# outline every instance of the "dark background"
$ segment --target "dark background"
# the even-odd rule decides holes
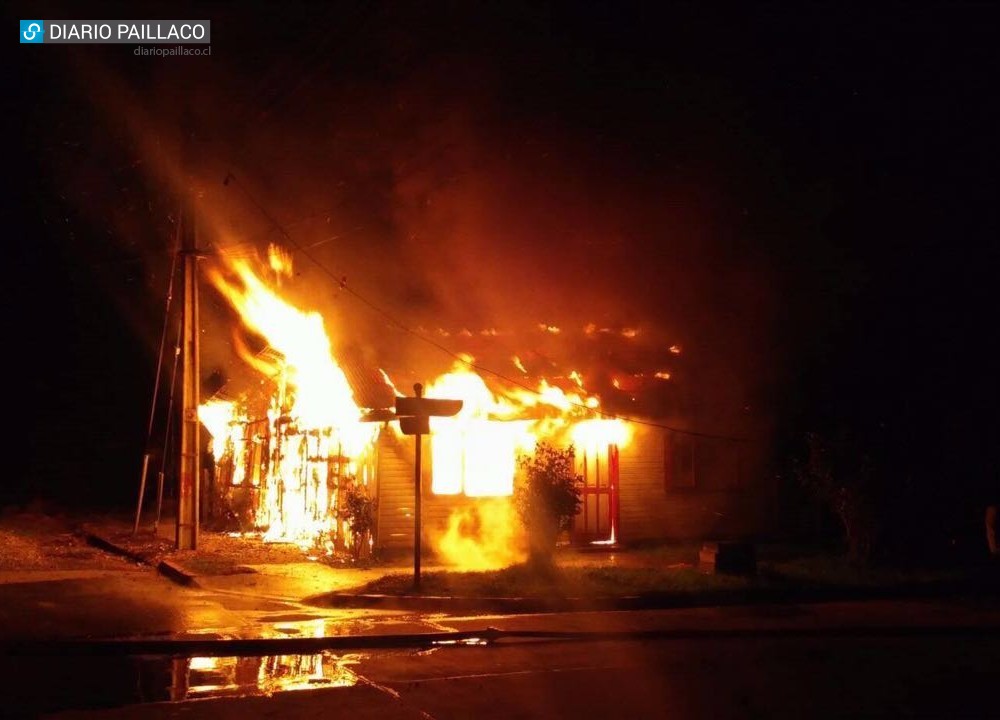
[[[507,328],[511,345],[568,363],[587,352],[619,367],[674,361],[671,391],[657,395],[660,415],[680,415],[707,431],[755,433],[771,445],[772,471],[780,473],[806,430],[853,437],[854,448],[876,456],[893,512],[944,534],[978,523],[985,498],[1000,486],[997,360],[996,9],[978,4],[899,4],[876,10],[764,5],[738,11],[657,4],[337,4],[164,6],[37,6],[7,9],[11,39],[15,17],[195,17],[213,20],[212,57],[138,58],[129,46],[20,46],[6,75],[13,162],[8,168],[8,315],[14,320],[6,353],[9,383],[7,446],[16,459],[2,486],[7,502],[41,496],[76,504],[125,505],[135,493],[154,371],[177,198],[186,186],[202,193],[206,245],[262,247],[281,236],[248,196],[365,294],[416,328]],[[411,337],[396,337],[300,257],[296,292],[335,319],[337,344],[356,344],[400,370],[422,371],[429,350]],[[615,328],[639,327],[643,352],[586,345],[577,332],[588,322]],[[206,373],[228,377],[228,332],[214,331],[206,343]],[[543,352],[530,330],[540,321],[578,330]],[[226,311],[209,296],[205,313],[225,328]],[[685,348],[680,359],[658,352],[675,343]]]

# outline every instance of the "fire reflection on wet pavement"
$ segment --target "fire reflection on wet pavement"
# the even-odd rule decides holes
[[[112,657],[28,657],[0,659],[0,671],[5,679],[0,685],[5,701],[5,712],[38,714],[73,709],[98,709],[150,703],[173,702],[213,698],[266,697],[285,692],[354,687],[361,681],[350,668],[370,656],[356,653],[321,652],[316,654],[257,656],[204,656],[182,657],[158,656]]]
[[[357,683],[357,677],[347,668],[362,659],[360,654],[319,653],[310,655],[285,655],[238,657],[204,657],[174,658],[171,663],[170,701],[200,698],[258,695],[269,695],[279,692],[314,689],[324,687],[348,687]],[[326,621],[320,618],[274,625],[270,635],[308,635],[314,637],[323,637],[326,630]]]
[[[368,651],[364,653],[327,651],[298,654],[220,656],[209,654],[60,657],[0,657],[0,689],[6,697],[17,697],[15,705],[7,704],[6,709],[37,713],[66,710],[99,709],[154,703],[241,697],[268,697],[285,692],[348,688],[368,683],[353,670],[354,666],[378,656],[404,654],[422,655],[457,645],[486,645],[486,640],[464,638],[460,641],[443,641],[421,649]],[[173,635],[176,640],[212,641],[340,637],[360,632],[377,635],[452,630],[445,626],[408,616],[399,616],[377,623],[371,618],[345,614],[318,616],[287,611],[281,614],[265,613],[255,623],[233,628],[213,628]],[[23,683],[25,677],[47,677],[46,683]]]
[[[176,658],[171,660],[171,682],[169,690],[169,700],[176,701],[192,699],[260,695],[268,696],[280,692],[352,686],[358,682],[357,676],[348,668],[361,660],[360,654],[346,654],[320,653],[313,655],[285,655],[254,657],[204,657]]]

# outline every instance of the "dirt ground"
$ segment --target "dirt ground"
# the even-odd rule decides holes
[[[0,510],[0,571],[114,570],[136,565],[132,561],[88,544],[85,533],[93,533],[143,558],[151,565],[167,558],[195,575],[227,575],[253,572],[248,566],[285,565],[317,561],[335,568],[349,566],[350,562],[344,557],[316,556],[292,544],[263,542],[258,535],[248,534],[241,536],[221,532],[201,531],[198,551],[176,551],[173,540],[173,520],[164,518],[155,534],[152,521],[144,519],[137,534],[133,534],[133,523],[125,516],[107,515],[74,516],[54,508],[33,505],[25,507],[7,507]]]
[[[64,515],[52,514],[30,508],[6,508],[0,512],[0,571],[27,570],[67,570],[120,569],[134,564],[120,558],[108,554],[88,545],[83,539],[75,534],[73,521]]]
[[[293,544],[264,542],[259,535],[251,533],[241,534],[212,531],[203,528],[199,534],[198,549],[194,551],[177,551],[174,545],[174,519],[164,519],[159,525],[157,534],[152,531],[152,521],[143,520],[138,534],[133,534],[133,523],[121,517],[107,516],[87,519],[85,528],[118,546],[143,556],[151,564],[167,559],[196,576],[237,574],[251,572],[248,566],[283,565],[316,561],[335,567],[342,566],[346,559],[313,554]]]
[[[307,562],[310,558],[307,552],[292,544],[276,543],[265,543],[256,535],[233,536],[223,533],[213,533],[203,532],[199,537],[199,547],[197,551],[181,551],[172,553],[171,558],[196,574],[222,574],[243,572],[248,565],[285,564]]]

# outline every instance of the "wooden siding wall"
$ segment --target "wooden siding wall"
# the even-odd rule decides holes
[[[659,539],[722,539],[760,536],[770,530],[771,495],[768,487],[764,486],[746,447],[739,450],[748,459],[741,461],[742,487],[734,490],[707,489],[698,487],[668,491],[666,482],[667,430],[637,426],[632,441],[620,452],[620,480],[619,484],[620,520],[619,536],[622,543]],[[712,472],[729,472],[735,466],[736,448],[724,449],[719,447],[713,453],[733,453],[734,462],[716,455],[699,462],[699,483],[715,489],[725,485],[722,479],[712,476]]]
[[[381,549],[392,550],[413,549],[413,517],[414,495],[413,481],[415,444],[412,436],[398,437],[392,429],[386,429],[380,434],[378,469],[378,525],[376,531],[376,543]],[[425,552],[433,551],[432,540],[446,530],[451,513],[456,509],[475,506],[479,500],[461,495],[448,496],[431,493],[431,475],[430,444],[425,437],[423,450],[422,534]]]
[[[739,462],[742,488],[730,490],[706,489],[699,486],[668,491],[666,482],[667,430],[636,426],[632,441],[620,451],[619,506],[619,540],[623,543],[653,540],[701,540],[754,537],[760,536],[772,529],[773,494],[767,485],[752,452],[742,447]],[[398,437],[390,428],[380,435],[377,477],[379,505],[376,541],[380,548],[391,550],[411,549],[413,537],[413,469],[414,443],[412,437]],[[429,444],[425,440],[423,478],[423,534],[426,551],[433,549],[429,540],[442,532],[454,509],[476,505],[477,499],[460,496],[435,496],[430,490]],[[727,483],[716,476],[719,472],[733,472],[735,460],[724,456],[727,451],[716,445],[712,455],[697,461],[699,484],[718,489]]]
[[[378,443],[377,486],[378,510],[378,521],[376,529],[376,542],[378,547],[388,549],[410,548],[413,544],[413,467],[414,443],[412,437],[398,438],[392,428],[383,428]]]

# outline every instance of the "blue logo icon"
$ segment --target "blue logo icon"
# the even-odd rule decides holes
[[[20,20],[20,44],[31,43],[40,43],[44,42],[44,35],[45,33],[43,20]]]

